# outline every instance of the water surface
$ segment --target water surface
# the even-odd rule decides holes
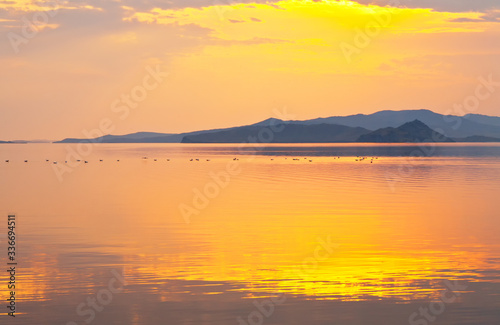
[[[500,226],[498,195],[500,191],[500,146],[491,144],[351,145],[265,145],[97,144],[82,156],[79,164],[73,161],[79,148],[75,145],[57,144],[7,144],[0,147],[0,206],[5,222],[8,213],[16,213],[18,220],[18,317],[6,321],[18,324],[85,324],[90,315],[77,312],[77,307],[107,288],[116,271],[122,274],[126,282],[122,292],[113,294],[111,302],[95,313],[92,324],[253,324],[408,324],[412,314],[440,299],[448,281],[462,285],[453,302],[444,304],[444,310],[430,324],[498,324],[500,320]],[[271,300],[280,298],[268,316],[254,317],[259,310],[257,306]],[[5,284],[7,277],[2,272],[0,279]]]

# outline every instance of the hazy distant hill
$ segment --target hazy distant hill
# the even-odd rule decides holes
[[[16,140],[12,141],[0,141],[0,144],[26,144],[29,142],[22,140]]]
[[[108,143],[116,143],[133,142],[131,143],[137,142],[141,142],[145,139],[156,137],[166,137],[171,136],[176,134],[159,133],[151,132],[139,132],[125,135],[106,135],[102,137],[96,138],[93,139],[93,142]],[[57,141],[56,143],[76,143],[80,142],[85,139],[72,138],[68,138],[61,141]]]
[[[496,138],[480,136],[470,136],[472,137],[460,138],[454,139],[455,141],[460,142],[500,142],[500,138]]]
[[[54,143],[78,143],[83,141],[87,141],[99,143],[181,143],[183,138],[186,136],[211,133],[226,130],[235,129],[233,128],[223,128],[225,129],[220,129],[197,131],[185,133],[173,134],[164,133],[142,132],[124,135],[117,136],[111,135],[107,135],[102,137],[91,139],[87,139],[67,138],[63,140]]]
[[[457,141],[472,142],[493,142],[500,138],[500,117],[472,114],[462,117],[441,115],[428,110],[416,110],[390,111],[386,110],[367,115],[361,114],[346,116],[338,116],[300,121],[284,121],[272,118],[251,125],[174,134],[168,133],[141,132],[125,135],[108,135],[94,139],[79,139],[69,138],[58,142],[63,143],[75,143],[83,141],[89,141],[101,143],[143,143],[220,142],[232,143],[239,142],[249,142],[245,137],[256,132],[256,128],[263,128],[272,125],[287,123],[287,130],[294,130],[295,134],[288,132],[276,136],[275,142],[328,142],[342,142],[357,141],[351,137],[362,130],[371,131],[387,128],[397,128],[408,122],[418,120],[432,129],[444,135]],[[346,132],[349,129],[341,129],[340,126],[358,128],[357,131]],[[221,139],[221,134],[226,136]]]
[[[428,127],[427,125],[418,120],[414,120],[414,121],[406,123],[396,128],[390,127],[381,129],[362,135],[358,138],[358,142],[390,143],[403,143],[426,142],[454,142],[454,140],[450,139]]]
[[[478,123],[500,127],[500,117],[491,116],[476,114],[468,114],[464,116],[465,119]]]
[[[407,122],[418,120],[424,123],[431,128],[440,132],[449,137],[462,138],[479,135],[489,137],[496,137],[500,138],[500,117],[493,117],[481,115],[468,115],[468,117],[462,117],[435,113],[429,110],[410,110],[396,111],[386,110],[367,115],[361,114],[346,116],[337,116],[325,118],[321,118],[304,121],[295,121],[292,123],[307,124],[317,124],[322,123],[337,124],[355,127],[362,127],[371,130],[375,130],[388,127],[397,127]],[[487,120],[489,124],[485,124]]]
[[[272,128],[264,128],[267,123],[248,126],[238,127],[229,130],[186,136],[182,140],[183,143],[238,143],[251,142],[274,143],[324,143],[355,142],[358,137],[371,131],[358,127],[353,128],[348,126],[329,124],[310,125],[290,124],[274,124],[277,132],[271,132]],[[261,133],[262,130],[266,130],[266,132]]]

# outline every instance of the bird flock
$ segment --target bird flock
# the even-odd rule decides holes
[[[342,157],[345,159],[354,158],[354,161],[357,162],[370,161],[368,162],[372,163],[380,157],[357,156],[355,157]],[[306,161],[312,163],[313,159],[305,157],[303,159],[299,158],[292,158],[292,161]],[[190,158],[189,161],[192,162],[196,162],[203,161],[210,162],[211,159]],[[77,162],[87,164],[90,162],[87,160],[83,160],[79,159],[75,161]],[[342,158],[339,156],[335,157],[330,157],[335,160],[339,160]],[[151,159],[155,162],[160,161],[159,157]],[[236,157],[232,158],[233,161],[239,161],[240,159]],[[145,156],[141,160],[149,160],[149,157]],[[278,158],[270,158],[270,161],[274,161]],[[172,160],[169,158],[163,160],[169,162]],[[6,163],[12,162],[8,158],[5,162]],[[58,164],[58,161],[52,161],[53,165],[54,164]],[[45,161],[50,163],[51,161],[50,159],[45,159]],[[26,159],[23,163],[27,163],[30,161]],[[104,162],[104,159],[99,159],[99,162]],[[284,160],[288,160],[288,157],[284,157]],[[116,159],[116,162],[120,162],[120,159]],[[68,164],[68,161],[64,161],[64,163]]]
[[[356,161],[362,162],[362,161],[366,160],[370,160],[370,163],[373,163],[373,161],[379,159],[379,157],[372,157],[370,158],[362,156],[357,156],[355,160]]]

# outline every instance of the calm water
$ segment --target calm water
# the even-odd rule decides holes
[[[68,154],[78,149],[75,145],[55,144],[8,145],[0,145],[0,232],[5,235],[8,212],[17,215],[17,318],[5,316],[7,302],[2,303],[0,323],[53,325],[202,324],[382,324],[500,324],[500,145],[381,146],[365,145],[282,145],[241,148],[233,145],[177,145],[99,144],[91,148],[78,165]],[[4,302],[7,297],[7,272],[0,273],[0,294]],[[6,266],[6,236],[0,238],[2,271]],[[420,308],[428,310],[427,318],[419,313]],[[97,299],[94,307],[88,302]]]

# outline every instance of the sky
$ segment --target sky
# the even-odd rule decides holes
[[[122,0],[30,1],[1,0],[0,5],[0,140],[81,138],[98,133],[124,134],[141,131],[173,133],[249,124],[271,117],[301,119],[374,112],[382,110],[429,109],[439,113],[461,115],[472,113],[500,116],[500,0],[372,0],[346,1],[324,0],[239,1],[229,0]],[[477,88],[486,83],[482,90],[489,92],[478,94]]]

